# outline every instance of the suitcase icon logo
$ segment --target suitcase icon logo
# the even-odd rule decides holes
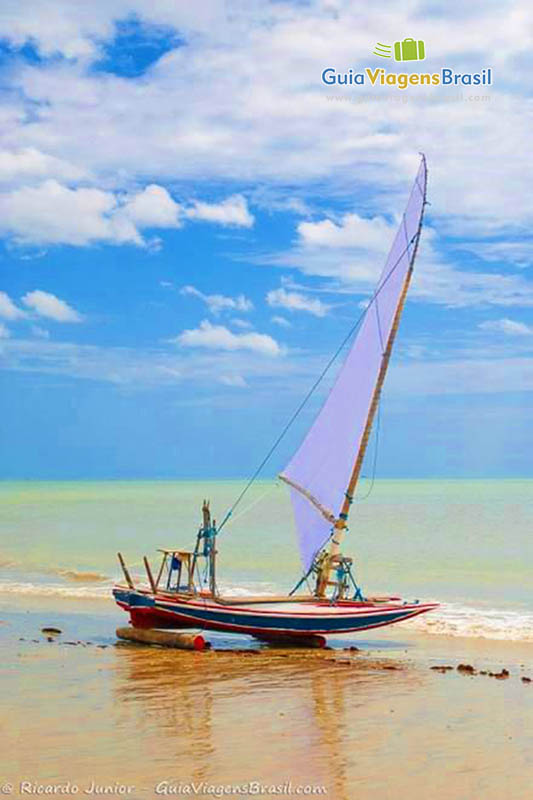
[[[411,38],[407,38],[402,41],[398,41],[394,43],[394,56],[396,61],[420,61],[425,59],[425,46],[424,41],[420,40],[416,41]]]

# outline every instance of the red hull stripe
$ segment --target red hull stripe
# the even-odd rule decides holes
[[[209,611],[217,613],[227,613],[244,615],[252,613],[267,616],[295,618],[312,618],[313,614],[292,611],[288,612],[259,608],[255,609],[248,606],[240,605],[236,606],[216,604],[206,600],[199,601],[191,600],[180,600],[161,594],[153,596],[146,592],[138,592],[140,596],[152,599],[159,607],[163,606],[183,610],[187,608],[197,608],[203,611]],[[380,605],[379,607],[369,604],[362,606],[358,603],[349,604],[345,602],[342,607],[347,607],[352,609],[345,611],[336,610],[340,607],[336,605],[334,614],[329,614],[324,616],[337,618],[345,616],[352,617],[356,615],[366,616],[370,614],[376,614],[380,615],[384,613],[420,609],[428,610],[435,608],[438,604],[426,604],[422,606],[418,604],[392,605]],[[332,608],[329,602],[312,604],[314,608]],[[290,596],[286,602],[291,603]]]
[[[303,630],[269,627],[268,629],[219,621],[200,624],[196,618],[159,609],[156,611],[129,607],[119,603],[124,609],[138,615],[140,611],[144,619],[143,624],[149,623],[150,617],[153,617],[153,625],[148,624],[148,627],[160,627],[161,614],[170,616],[176,627],[192,627],[223,632],[231,632],[256,636],[263,636],[267,633],[274,633],[291,637],[319,634],[324,635],[335,633],[350,633],[382,627],[412,618],[427,611],[423,608],[400,617],[378,622],[372,622],[354,627],[349,627],[334,631],[327,629],[311,629]]]
[[[325,615],[278,613],[271,612],[265,617],[263,610],[259,613],[245,608],[226,607],[205,603],[158,603],[151,597],[137,593],[116,591],[117,603],[145,625],[155,627],[162,624],[156,620],[163,619],[177,627],[181,626],[196,627],[207,629],[232,631],[251,634],[268,633],[295,635],[346,633],[392,624],[418,615],[434,608],[435,604],[388,607],[371,610],[367,607],[364,613],[360,609],[355,613],[333,613]],[[294,625],[289,624],[294,620]]]

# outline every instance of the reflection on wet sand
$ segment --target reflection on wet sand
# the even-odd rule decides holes
[[[166,780],[171,787],[189,784],[217,786],[255,781],[263,784],[326,787],[328,800],[397,800],[401,797],[455,800],[460,797],[521,800],[531,797],[533,702],[530,686],[519,680],[532,660],[528,648],[513,651],[509,644],[475,643],[418,638],[406,654],[405,642],[383,638],[379,658],[374,652],[272,650],[195,653],[124,644],[112,646],[112,636],[104,644],[82,633],[78,618],[59,627],[76,626],[82,639],[77,646],[36,637],[42,622],[29,615],[18,615],[16,624],[0,626],[4,717],[0,769],[7,781],[75,782],[81,798],[92,780],[101,785],[135,785],[132,800],[156,798],[155,786]],[[478,669],[475,677],[454,669],[441,674],[428,668],[435,664],[473,663]],[[504,666],[510,670],[509,680],[500,681],[484,676],[480,669],[497,671]],[[197,791],[194,796],[217,796]]]
[[[348,743],[353,745],[358,713],[372,695],[379,696],[388,682],[409,684],[417,680],[410,670],[392,663],[341,651],[262,650],[258,651],[194,653],[158,650],[131,645],[117,647],[113,687],[121,717],[116,724],[128,728],[133,723],[154,754],[152,765],[145,765],[154,780],[209,782],[216,784],[255,781],[278,785],[290,780],[294,784],[323,785],[335,800],[348,800],[350,792],[347,770],[350,763]]]
[[[343,678],[334,672],[329,676],[317,675],[311,681],[311,690],[313,701],[311,707],[321,741],[322,757],[331,768],[330,785],[334,791],[334,796],[342,800],[347,800],[346,771],[345,755],[343,745],[347,735],[346,726],[346,715],[345,700],[343,688]]]
[[[124,712],[124,707],[131,709],[132,716],[138,718],[139,734],[147,740],[160,737],[164,740],[166,756],[171,764],[184,762],[188,764],[187,779],[197,783],[207,780],[207,766],[213,758],[212,723],[213,690],[209,680],[202,680],[202,666],[193,653],[187,653],[188,658],[176,659],[176,653],[150,648],[118,645],[116,649],[118,660],[114,690]],[[128,725],[132,717],[122,716],[122,724]]]

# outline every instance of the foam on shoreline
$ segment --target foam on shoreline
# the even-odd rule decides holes
[[[483,607],[469,604],[450,603],[441,605],[437,611],[416,618],[410,621],[402,623],[402,629],[429,635],[523,642],[533,642],[533,613],[526,609],[500,608]],[[111,603],[111,591],[113,580],[104,576],[84,578],[80,577],[73,581],[68,570],[57,571],[64,578],[63,582],[33,580],[0,580],[0,594],[13,605],[17,604],[22,596],[31,597],[45,597],[50,600],[57,599],[59,604],[69,598],[106,601]],[[274,585],[266,582],[247,582],[237,585],[226,585],[221,588],[225,595],[239,597],[248,594],[267,596],[278,591]]]

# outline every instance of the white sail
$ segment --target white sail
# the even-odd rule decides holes
[[[392,343],[395,320],[406,283],[412,270],[420,234],[426,194],[427,165],[423,156],[400,226],[393,243],[374,294],[369,304],[350,351],[322,408],[301,445],[281,475],[290,486],[291,496],[299,538],[300,551],[304,569],[308,570],[314,558],[329,538],[333,519],[337,518],[341,510],[357,456],[364,456],[365,433],[372,421],[371,416],[378,378],[383,377],[382,366],[387,345]]]

